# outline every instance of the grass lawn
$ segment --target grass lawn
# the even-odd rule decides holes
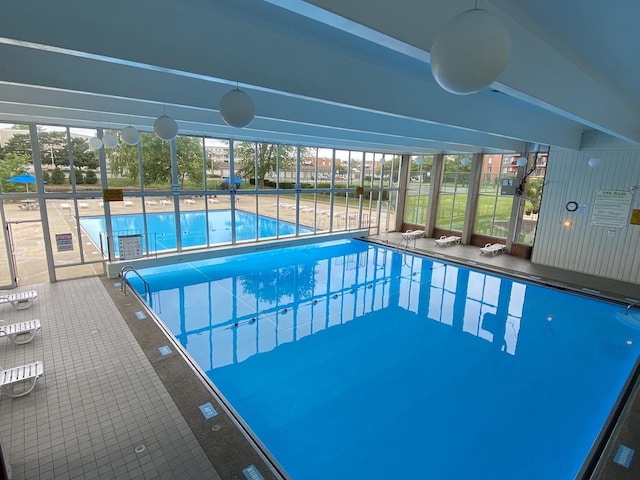
[[[511,213],[513,198],[505,196],[494,197],[493,195],[479,195],[474,233],[501,236],[501,232],[491,232],[491,228],[494,223],[508,223]],[[467,193],[450,194],[444,193],[439,196],[438,218],[436,223],[438,227],[462,231],[467,199]],[[428,196],[411,196],[407,198],[406,211],[406,220],[412,223],[425,223],[428,206]],[[417,208],[417,217],[414,215]]]

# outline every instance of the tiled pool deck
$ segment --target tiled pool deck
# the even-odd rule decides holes
[[[9,367],[39,360],[44,362],[44,374],[31,394],[15,399],[0,397],[0,437],[13,471],[13,479],[247,479],[257,470],[265,479],[278,477],[267,468],[261,455],[239,431],[214,396],[151,319],[143,318],[144,310],[133,295],[123,296],[114,282],[101,276],[19,288],[38,290],[39,297],[30,309],[16,310],[7,304],[0,305],[0,318],[10,323],[39,317],[43,329],[30,344],[17,345],[0,338],[0,366]],[[508,256],[482,257],[477,247],[456,246],[447,248],[436,248],[432,239],[417,239],[415,250],[461,262],[474,262],[480,267],[501,270],[525,277],[540,277],[560,286],[595,289],[612,298],[636,298],[640,294],[637,286],[536,266],[525,260]],[[593,478],[620,480],[640,478],[640,459],[634,457],[627,468],[613,461],[621,444],[638,452],[640,448],[640,403],[634,394]],[[373,239],[384,244],[397,245],[401,235],[389,234]],[[218,414],[208,419],[200,406],[210,403]],[[165,356],[159,348],[167,346],[172,352]]]
[[[214,418],[207,418],[197,406],[207,404],[207,391],[197,384],[195,390],[182,381],[182,394],[189,398],[176,402],[170,393],[172,380],[160,376],[165,366],[179,373],[182,358],[175,354],[163,356],[155,346],[158,358],[149,358],[127,324],[125,316],[127,306],[140,312],[140,306],[133,296],[124,297],[117,287],[103,278],[95,277],[27,287],[38,291],[38,298],[29,309],[17,310],[7,304],[0,305],[0,318],[10,323],[39,318],[43,328],[31,343],[17,346],[5,338],[0,339],[0,366],[11,367],[39,360],[44,361],[44,376],[38,380],[35,390],[26,396],[13,399],[3,395],[0,399],[0,436],[15,480],[48,479],[198,479],[244,478],[242,470],[256,463],[261,472],[266,469],[258,459],[229,457],[222,467],[225,476],[221,476],[211,462],[221,450],[215,446],[218,431],[228,438],[222,412]],[[199,405],[191,404],[192,412],[181,410],[177,405],[190,403],[184,400],[199,401]],[[211,437],[209,442],[196,439],[196,433]],[[151,327],[152,320],[141,321],[132,313],[134,319]],[[164,339],[158,342],[163,346],[168,343]],[[211,451],[205,452],[201,443]]]

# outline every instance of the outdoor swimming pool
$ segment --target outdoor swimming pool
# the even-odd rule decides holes
[[[180,217],[182,244],[184,248],[203,246],[207,245],[206,219],[208,219],[209,233],[209,241],[210,245],[231,243],[231,210],[213,210],[209,211],[181,212]],[[295,235],[295,224],[247,212],[235,210],[236,226],[236,241],[256,240],[258,232],[260,239],[291,235]],[[176,250],[176,225],[175,216],[172,212],[147,214],[147,230],[149,234],[149,251]],[[115,236],[119,235],[142,234],[144,231],[143,214],[112,215],[112,228]],[[81,226],[96,245],[101,246],[103,251],[107,252],[106,225],[104,216],[89,216],[80,218]],[[301,234],[314,232],[314,230],[300,225],[299,230]],[[118,257],[118,242],[114,244]]]
[[[624,307],[357,241],[342,240],[139,271],[151,286],[151,307],[293,479],[546,479],[572,479],[579,472],[635,364],[640,348],[637,325],[623,321]]]

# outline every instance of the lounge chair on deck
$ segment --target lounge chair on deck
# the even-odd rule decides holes
[[[459,245],[461,240],[461,237],[457,236],[441,236],[440,238],[435,240],[436,247],[437,246],[443,246],[448,247],[454,245]]]
[[[485,246],[480,249],[480,253],[483,254],[492,254],[490,255],[495,256],[499,253],[503,253],[504,251],[505,246],[502,244],[497,243],[493,244],[487,243]]]
[[[29,394],[35,387],[38,378],[43,375],[43,364],[40,360],[33,363],[12,368],[5,370],[0,367],[0,391],[10,397],[18,397]]]
[[[397,244],[399,248],[404,242],[405,246],[405,249],[409,247],[410,242],[414,241],[413,242],[414,249],[415,247],[416,240],[424,236],[424,230],[408,230],[400,234],[402,235],[400,242]]]
[[[8,324],[5,322],[0,320],[0,337],[7,336],[14,344],[25,344],[33,340],[38,331],[41,327],[40,321],[37,318],[32,320],[13,324]]]
[[[38,296],[36,291],[29,291],[13,293],[9,291],[4,290],[0,290],[0,304],[5,303],[9,303],[17,309],[25,309],[31,306],[32,302]]]

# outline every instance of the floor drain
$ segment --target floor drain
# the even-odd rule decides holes
[[[221,426],[222,425],[216,424],[214,425],[213,425],[211,429],[212,429],[212,431],[216,432],[220,430]]]
[[[145,445],[142,444],[135,447],[135,452],[138,453],[142,453],[145,449],[146,448]]]

